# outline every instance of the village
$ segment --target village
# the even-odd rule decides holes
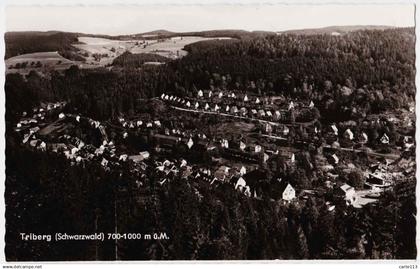
[[[156,114],[142,113],[134,118],[120,118],[102,122],[74,113],[66,102],[45,103],[31,112],[24,112],[15,129],[21,138],[21,144],[30,149],[65,156],[70,165],[84,166],[88,162],[97,162],[106,172],[126,167],[138,178],[135,183],[140,191],[150,170],[158,185],[162,186],[175,178],[204,183],[210,188],[227,185],[251,199],[270,199],[286,205],[303,202],[310,197],[322,197],[329,211],[333,211],[337,204],[358,208],[377,201],[383,192],[393,187],[395,183],[414,172],[415,162],[410,152],[414,150],[414,138],[403,131],[412,127],[412,121],[395,117],[365,117],[360,127],[356,122],[341,122],[324,125],[319,122],[319,112],[314,101],[305,102],[287,99],[281,96],[264,96],[233,90],[219,91],[199,90],[192,96],[186,97],[163,93],[155,101],[165,108],[163,112]],[[389,125],[396,125],[401,135],[397,136],[386,131],[390,130]],[[369,134],[374,127],[383,131],[375,137]]]

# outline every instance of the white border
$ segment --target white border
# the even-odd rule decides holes
[[[339,265],[341,269],[353,268],[357,266],[386,269],[391,268],[400,268],[405,265],[417,265],[420,254],[420,243],[419,229],[420,225],[417,221],[417,233],[416,237],[417,249],[417,260],[304,260],[246,261],[147,261],[85,262],[33,262],[5,263],[4,249],[5,245],[4,241],[5,229],[4,184],[0,185],[0,216],[0,233],[1,237],[0,244],[0,261],[1,265],[15,266],[18,265],[41,265],[45,268],[73,268],[76,266],[82,268],[111,268],[123,266],[129,268],[138,268],[140,263],[142,267],[151,268],[165,266],[180,268],[195,266],[199,265],[204,268],[214,267],[216,265],[221,266],[234,266],[240,264],[242,268],[263,264],[268,267],[278,268],[280,264],[289,268],[305,268],[309,266],[316,268],[337,268]],[[405,0],[395,1],[391,0],[373,1],[354,0],[350,1],[341,0],[329,1],[318,0],[306,1],[299,0],[291,1],[279,1],[267,0],[263,1],[249,0],[208,0],[206,1],[188,0],[102,0],[9,0],[0,1],[0,32],[1,36],[0,43],[0,84],[4,86],[5,76],[4,49],[5,49],[4,39],[5,27],[5,6],[39,5],[60,6],[77,5],[81,6],[96,5],[113,5],[117,4],[124,5],[174,5],[178,6],[189,5],[214,5],[218,4],[229,5],[272,5],[276,4],[305,5],[352,4],[362,5],[371,4],[415,4],[420,3],[420,0]],[[4,116],[1,118],[0,131],[1,134],[0,139],[0,170],[5,171],[5,131]],[[0,92],[0,116],[5,114],[5,94],[4,89]],[[420,51],[420,45],[416,38],[416,69],[420,67],[420,60],[417,56],[417,52]],[[420,209],[418,196],[420,188],[419,183],[416,188],[416,202],[418,210]],[[420,75],[416,71],[416,85],[420,85]],[[417,163],[416,178],[420,178],[419,164]],[[420,104],[416,101],[416,116],[420,110]],[[416,141],[420,141],[420,133],[416,131]],[[417,145],[416,152],[416,156],[420,156],[420,149]],[[415,13],[415,21],[417,22],[419,18],[419,12]],[[419,100],[420,93],[416,90],[416,100]],[[420,30],[416,27],[416,37],[420,35]],[[5,174],[3,171],[1,177],[4,182]],[[416,117],[416,126],[419,126],[419,121]]]

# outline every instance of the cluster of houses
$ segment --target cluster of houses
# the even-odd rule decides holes
[[[144,162],[150,157],[150,153],[146,151],[140,152],[135,155],[129,155],[119,151],[114,142],[109,140],[106,133],[105,127],[102,123],[80,115],[68,114],[61,112],[51,124],[45,124],[39,121],[21,120],[19,126],[14,130],[23,136],[22,143],[34,149],[63,155],[69,160],[71,165],[83,165],[87,162],[98,162],[107,171],[116,167],[120,167],[126,162],[133,163],[135,172],[151,169],[155,170],[161,186],[176,176],[187,179],[200,180],[210,183],[210,185],[225,184],[230,184],[233,188],[250,197],[258,197],[255,193],[251,196],[250,189],[243,176],[248,172],[245,165],[238,169],[225,166],[215,167],[213,169],[196,166],[189,166],[185,160],[170,160],[166,159],[162,161]],[[73,124],[85,124],[98,131],[101,135],[102,143],[97,147],[92,144],[77,137],[60,131],[66,130],[69,122]],[[285,192],[290,193],[284,196],[288,202],[292,200],[291,189],[290,185]],[[129,129],[132,122],[127,123],[123,118],[119,121]],[[186,143],[188,148],[192,148],[194,143],[191,137]],[[226,140],[221,140],[221,147],[229,147]],[[150,128],[157,127],[162,127],[159,123],[153,122]],[[256,146],[255,152],[260,152],[262,147]],[[142,183],[140,180],[136,182],[140,187]],[[44,121],[48,116],[43,114]],[[31,124],[37,124],[40,126],[31,126]],[[54,136],[57,131],[60,135]]]
[[[286,115],[297,108],[310,109],[314,107],[313,101],[306,105],[289,102],[286,109],[276,109],[271,99],[260,97],[249,97],[245,94],[204,91],[199,90],[196,98],[184,98],[162,94],[161,99],[173,106],[183,106],[187,114],[189,110],[206,111],[218,114],[222,113],[246,116],[251,114],[265,121],[259,123],[263,132],[256,141],[250,142],[246,136],[234,137],[226,137],[222,134],[212,134],[198,128],[185,129],[182,123],[170,123],[163,114],[153,118],[148,115],[142,115],[134,120],[128,120],[121,117],[117,120],[118,127],[108,122],[101,122],[82,116],[62,112],[66,104],[62,103],[43,104],[41,108],[34,108],[32,118],[26,112],[17,124],[15,130],[22,135],[22,143],[38,150],[51,152],[65,156],[72,165],[83,165],[88,161],[98,162],[106,171],[130,163],[131,171],[139,174],[139,178],[145,178],[145,171],[153,170],[159,179],[159,183],[163,185],[175,178],[184,178],[188,180],[200,180],[214,186],[221,184],[229,184],[235,189],[247,196],[258,198],[259,194],[249,177],[250,173],[280,156],[291,166],[296,166],[297,161],[294,152],[284,148],[294,148],[289,139],[296,128],[308,133],[306,139],[308,143],[313,143],[315,138],[324,138],[333,150],[348,146],[349,142],[365,146],[370,142],[366,132],[357,130],[356,135],[351,126],[332,124],[324,127],[314,124],[299,126],[280,123]],[[165,151],[158,151],[159,146],[165,145],[170,148],[181,144],[191,151],[199,149],[212,153],[215,149],[232,165],[213,164],[209,167],[200,167],[200,165],[189,165],[185,159],[169,159]],[[148,150],[129,154],[118,143],[140,134],[150,137],[147,142],[156,141],[156,152],[152,159]],[[366,174],[366,187],[375,191],[389,187],[391,180],[384,177],[388,172],[378,168]],[[288,201],[296,200],[296,191],[289,181],[279,179],[273,182],[281,192],[281,200]],[[337,193],[349,204],[354,204],[357,191],[347,183],[336,187]],[[93,129],[101,143],[92,143],[86,135],[84,139],[71,132],[71,128]],[[334,150],[332,154],[324,154],[333,168],[341,165],[338,152]],[[387,145],[391,142],[388,133],[382,133],[379,140],[382,145]],[[414,143],[409,137],[404,139],[405,148],[413,147]],[[302,162],[311,170],[315,167],[308,158]],[[110,138],[108,133],[111,129],[118,132],[119,136]],[[286,147],[278,147],[278,143],[273,143],[273,139],[277,141],[285,141]],[[239,164],[249,164],[235,167],[234,163]],[[141,187],[142,181],[138,180],[137,184]],[[330,209],[335,206],[330,204]]]
[[[277,105],[271,104],[270,106],[266,106],[264,101],[263,103],[257,96],[254,102],[250,101],[247,95],[244,95],[243,99],[239,100],[234,93],[223,95],[223,92],[218,92],[218,100],[199,98],[183,98],[163,93],[160,98],[164,101],[168,102],[174,106],[186,109],[198,111],[217,113],[224,115],[233,115],[235,116],[258,120],[270,121],[274,123],[290,121],[291,114],[299,112],[299,109],[310,109],[314,107],[314,103],[312,101],[306,106],[297,105],[292,101],[290,101],[286,108],[280,109]]]

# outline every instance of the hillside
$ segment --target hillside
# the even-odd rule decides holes
[[[291,30],[281,31],[277,33],[286,34],[297,34],[302,35],[323,34],[331,34],[335,33],[344,34],[350,32],[362,30],[380,30],[391,29],[395,27],[390,26],[378,25],[380,26],[370,25],[352,25],[348,26],[331,26],[320,28],[313,28],[301,29]]]
[[[52,32],[9,32],[5,34],[5,41],[6,47],[5,58],[7,59],[11,57],[19,55],[28,53],[57,51],[61,54],[65,54],[66,56],[62,55],[67,58],[71,58],[75,56],[76,49],[70,44],[77,43],[77,34],[71,33],[51,31]]]

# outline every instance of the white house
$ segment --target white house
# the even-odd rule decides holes
[[[246,186],[246,182],[241,176],[237,181],[235,185],[235,189],[242,188],[244,188]]]
[[[240,170],[240,174],[242,175],[246,174],[247,171],[245,167],[243,165]]]
[[[240,142],[240,148],[241,150],[245,150],[246,146],[246,144],[241,141]]]
[[[338,164],[339,160],[339,158],[335,155],[337,154],[334,154],[330,157],[332,157],[335,164]]]
[[[103,158],[101,162],[101,165],[105,167],[106,165],[107,167],[108,161],[108,160],[104,158]]]
[[[347,184],[343,184],[340,188],[340,189],[344,195],[345,200],[353,200],[353,199],[355,195],[355,191],[354,187],[351,186]]]
[[[188,148],[191,149],[191,147],[192,147],[194,143],[193,144],[192,138],[189,138],[188,142],[187,143]]]
[[[283,131],[283,135],[286,136],[288,135],[290,130],[289,129],[287,126],[284,126]]]
[[[268,158],[269,160],[269,155],[265,153],[263,155],[263,161],[264,163],[267,162]]]
[[[309,105],[309,108],[313,108],[314,106],[314,104],[312,100]]]
[[[294,163],[295,161],[295,155],[293,152],[292,155],[290,159],[291,163]]]
[[[294,108],[294,104],[292,100],[289,104],[288,110],[290,110]]]
[[[365,132],[361,132],[363,133],[360,135],[360,143],[364,144],[368,142],[368,136]]]

